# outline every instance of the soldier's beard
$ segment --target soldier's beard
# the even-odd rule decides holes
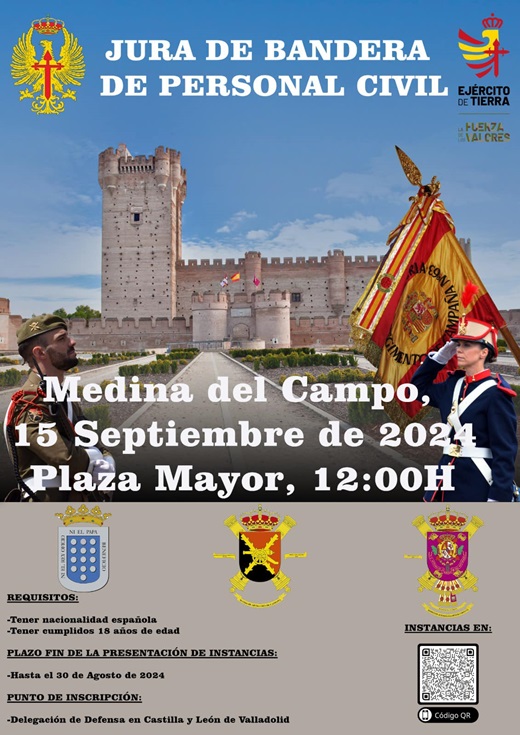
[[[54,367],[59,370],[66,371],[74,367],[78,364],[78,358],[74,350],[67,354],[57,353],[50,345],[47,349],[47,353]]]

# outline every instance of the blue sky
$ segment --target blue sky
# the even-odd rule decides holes
[[[247,250],[260,250],[264,256],[325,255],[330,248],[341,247],[348,254],[383,254],[387,235],[402,217],[415,190],[404,177],[393,148],[397,143],[420,167],[425,182],[435,175],[441,180],[443,201],[453,216],[460,236],[472,238],[473,261],[499,308],[520,308],[518,289],[520,240],[516,219],[519,146],[518,111],[519,74],[517,33],[520,12],[512,3],[469,1],[427,3],[416,0],[376,1],[236,0],[151,0],[145,4],[131,0],[125,2],[49,3],[27,2],[6,11],[0,48],[0,88],[2,96],[2,191],[0,296],[10,298],[12,311],[26,316],[62,306],[71,311],[78,303],[100,306],[101,194],[97,181],[97,153],[124,141],[132,154],[152,154],[159,144],[179,150],[188,173],[188,194],[184,208],[184,258],[238,258]],[[62,20],[83,46],[87,72],[74,101],[59,115],[34,115],[10,76],[12,48],[35,19],[49,14]],[[346,94],[332,97],[230,96],[159,96],[159,75],[217,75],[232,76],[335,75]],[[265,61],[265,39],[283,39],[287,52],[295,39],[349,39],[360,47],[359,40],[402,39],[407,54],[416,39],[423,41],[428,60]],[[458,48],[458,30],[480,39],[483,19],[493,13],[504,21],[499,40],[510,53],[501,59],[498,79],[489,75],[480,82],[467,67]],[[181,39],[189,40],[195,61],[109,61],[105,56],[114,39],[166,39],[174,50]],[[447,96],[361,96],[355,85],[363,75],[438,76]],[[509,84],[511,107],[458,107],[458,86]],[[101,96],[101,75],[146,75],[147,96]],[[252,41],[252,60],[207,61],[206,39]],[[501,123],[511,139],[508,143],[460,142],[458,130],[468,123]]]

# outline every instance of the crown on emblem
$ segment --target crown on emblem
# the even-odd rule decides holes
[[[482,20],[482,25],[486,28],[493,28],[497,29],[502,27],[503,23],[502,19],[495,17],[493,13],[491,13],[491,16]]]
[[[438,531],[447,530],[461,530],[467,522],[467,517],[460,514],[456,515],[450,512],[450,508],[446,507],[446,512],[442,514],[429,516],[429,524]]]
[[[102,513],[100,507],[96,506],[89,511],[88,507],[83,503],[77,510],[71,506],[68,506],[64,514],[60,513],[56,513],[55,515],[60,518],[65,526],[69,526],[78,523],[89,523],[102,526],[104,521],[113,514],[109,513]]]
[[[38,19],[33,21],[32,25],[33,29],[42,34],[47,35],[57,34],[64,27],[64,22],[53,18],[48,17],[46,18]]]
[[[262,512],[262,506],[258,505],[258,512],[254,511],[248,515],[241,516],[241,523],[249,530],[272,530],[279,522],[279,517],[268,513]]]

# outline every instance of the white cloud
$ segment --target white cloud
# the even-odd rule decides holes
[[[270,230],[262,229],[248,231],[244,237],[234,234],[220,232],[221,238],[199,240],[193,239],[183,242],[183,259],[222,259],[243,257],[244,253],[252,247],[262,252],[265,257],[278,256],[316,255],[323,256],[332,248],[344,248],[348,253],[381,254],[387,249],[385,245],[388,227],[384,225],[374,216],[366,216],[358,213],[348,217],[334,217],[330,215],[319,214],[310,219],[300,219],[274,225]]]
[[[217,229],[217,233],[222,234],[226,234],[239,229],[241,225],[249,219],[253,219],[257,217],[256,213],[248,212],[244,210],[240,210],[232,215],[227,221],[224,225]]]
[[[378,233],[384,228],[376,217],[357,214],[350,217],[335,217],[319,214],[311,220],[297,220],[290,222],[276,225],[270,232],[263,230],[252,231],[245,237],[255,241],[255,245],[266,251],[284,250],[283,254],[321,255],[333,247],[345,247],[349,248],[362,242],[361,233]]]
[[[260,229],[262,230],[255,230],[249,231],[246,235],[246,239],[251,241],[262,240],[266,240],[269,236],[269,231]]]

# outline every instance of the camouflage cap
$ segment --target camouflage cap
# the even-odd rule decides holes
[[[62,317],[52,314],[43,314],[27,319],[17,331],[17,344],[19,345],[31,338],[56,329],[63,329],[67,330],[68,326]]]

